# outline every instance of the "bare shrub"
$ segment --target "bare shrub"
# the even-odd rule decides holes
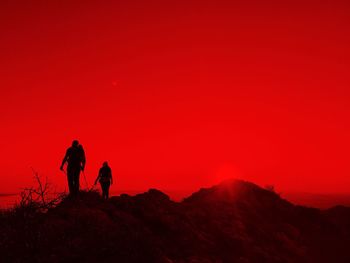
[[[64,193],[56,193],[52,185],[49,181],[47,177],[43,178],[33,168],[32,170],[34,175],[33,177],[35,184],[31,187],[27,187],[22,190],[20,194],[20,201],[15,205],[16,210],[24,210],[30,212],[45,212],[54,207],[67,195]]]
[[[277,194],[275,195],[281,196],[282,194],[282,192],[278,191],[280,192],[277,192],[275,186],[271,184],[272,185],[265,185],[264,189],[271,192]]]
[[[275,186],[273,185],[267,185],[266,184],[265,189],[271,192],[274,192],[275,194]]]

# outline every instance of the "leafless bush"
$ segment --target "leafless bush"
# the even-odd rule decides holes
[[[275,192],[275,186],[273,185],[267,185],[266,184],[265,189],[272,192]]]
[[[274,193],[279,196],[283,195],[282,194],[282,192],[277,192],[276,189],[274,185],[265,185],[264,189]]]
[[[20,200],[16,207],[18,209],[25,210],[29,212],[45,212],[49,209],[56,206],[65,196],[65,193],[59,193],[59,194],[55,192],[53,186],[49,182],[47,177],[43,178],[32,168],[33,172],[35,185],[31,187],[27,187],[22,190],[20,194]]]

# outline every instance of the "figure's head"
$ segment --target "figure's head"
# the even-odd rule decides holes
[[[72,145],[74,147],[78,147],[79,143],[78,140],[73,140]]]
[[[108,162],[106,161],[104,162],[103,163],[103,167],[107,167],[108,166]]]

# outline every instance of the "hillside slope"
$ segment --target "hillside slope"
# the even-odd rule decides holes
[[[209,188],[200,190],[179,203],[171,201],[168,196],[157,190],[151,189],[145,193],[134,196],[124,195],[113,197],[107,202],[103,202],[97,193],[82,193],[78,199],[65,199],[56,207],[43,214],[4,213],[0,218],[0,262],[178,262],[270,262],[350,262],[350,253],[348,247],[350,243],[350,208],[336,207],[325,211],[293,205],[272,192],[263,189],[249,182],[231,180]]]

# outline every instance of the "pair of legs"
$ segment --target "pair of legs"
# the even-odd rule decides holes
[[[110,182],[100,182],[102,191],[102,198],[106,200],[109,198],[109,194]]]
[[[81,170],[80,166],[68,166],[67,169],[67,177],[68,181],[69,193],[71,196],[77,195],[79,192],[79,184],[80,170]]]

